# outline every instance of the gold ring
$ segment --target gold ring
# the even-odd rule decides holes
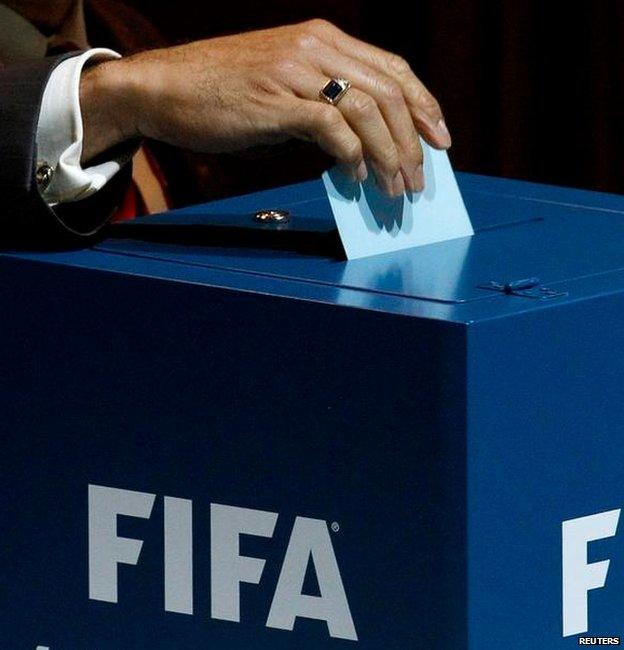
[[[351,84],[348,80],[340,78],[335,78],[328,81],[319,92],[319,98],[324,101],[334,106],[337,105],[347,92],[351,86]]]

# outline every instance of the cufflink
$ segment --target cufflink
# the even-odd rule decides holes
[[[41,192],[43,192],[47,189],[51,182],[54,174],[54,170],[47,162],[43,161],[38,161],[36,167],[35,178],[38,186]]]

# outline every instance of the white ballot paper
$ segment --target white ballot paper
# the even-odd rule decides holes
[[[432,148],[421,140],[423,149],[425,189],[419,193],[407,193],[397,198],[387,197],[376,187],[372,172],[363,184],[354,183],[336,167],[323,174],[323,179],[344,249],[349,260],[474,235],[473,229],[455,178],[447,153]]]

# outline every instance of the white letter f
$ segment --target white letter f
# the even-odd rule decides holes
[[[587,546],[588,542],[615,536],[621,510],[618,509],[562,522],[563,614],[563,637],[587,632],[589,628],[588,617],[588,591],[605,587],[610,561],[606,560],[594,563],[587,563]]]

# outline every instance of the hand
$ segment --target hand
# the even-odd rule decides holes
[[[83,159],[88,159],[126,138],[144,136],[197,151],[218,152],[237,150],[260,144],[277,143],[294,137],[315,142],[337,160],[354,180],[365,180],[370,165],[380,187],[391,196],[423,189],[422,153],[418,133],[435,148],[449,148],[451,141],[438,103],[400,57],[351,37],[326,21],[316,20],[305,23],[194,42],[187,45],[146,52],[124,59],[104,63],[85,72],[80,88],[85,130]],[[318,93],[330,78],[347,78],[353,85],[336,107],[318,100]]]

